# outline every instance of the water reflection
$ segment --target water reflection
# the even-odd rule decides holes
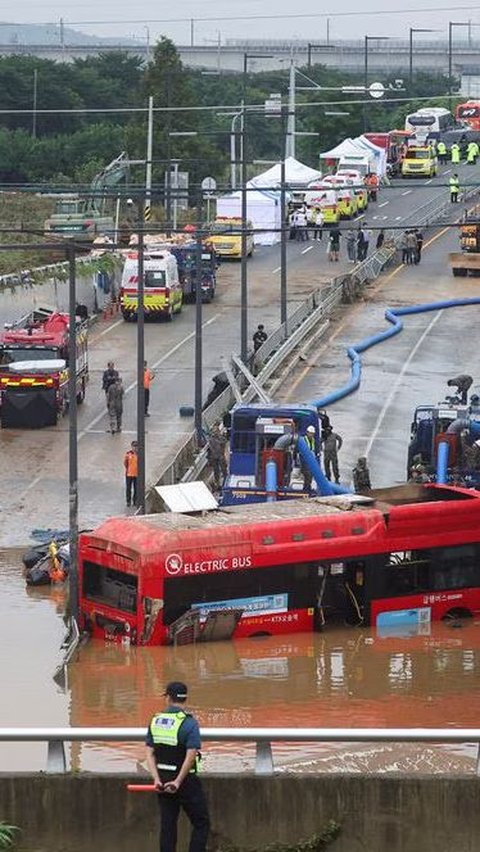
[[[190,686],[192,708],[204,726],[309,726],[394,727],[407,725],[424,727],[476,726],[476,706],[479,696],[478,673],[480,662],[480,626],[472,624],[457,630],[440,624],[432,626],[432,634],[413,637],[378,637],[373,632],[348,629],[329,632],[182,647],[137,649],[91,644],[81,650],[79,660],[69,667],[69,686],[71,697],[71,724],[76,725],[145,725],[151,714],[161,706],[164,684],[171,679],[185,680]],[[110,749],[110,761],[124,758],[125,751],[114,755]],[[141,749],[135,748],[132,753],[141,757]]]
[[[380,635],[366,629],[332,629],[322,634],[306,634],[173,648],[135,648],[92,642],[81,649],[75,662],[69,666],[63,691],[52,679],[64,634],[62,594],[50,589],[26,589],[20,566],[20,553],[0,553],[0,669],[2,677],[2,700],[0,704],[0,726],[58,725],[143,726],[162,703],[162,693],[167,680],[184,679],[190,686],[191,706],[204,726],[352,726],[374,726],[476,727],[479,696],[480,624],[471,623],[459,629],[441,624],[431,625],[425,635]],[[139,745],[99,744],[72,748],[72,765],[89,769],[134,769],[143,752]],[[0,746],[0,764],[4,770],[45,767],[45,746],[35,744],[27,746]],[[247,762],[253,751],[248,747],[208,747],[208,756],[225,759],[220,768],[231,767],[233,755]],[[280,757],[291,760],[291,751],[280,749]],[[305,762],[312,754],[304,752]]]

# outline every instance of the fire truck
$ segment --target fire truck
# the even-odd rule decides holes
[[[38,428],[55,425],[68,408],[69,353],[68,349],[69,315],[49,308],[38,308],[14,323],[6,325],[0,336],[0,418],[2,428],[16,428],[21,427]],[[88,378],[88,338],[86,321],[78,319],[76,332],[77,350],[76,377],[77,403],[83,402]]]

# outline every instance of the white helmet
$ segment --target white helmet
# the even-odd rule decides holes
[[[313,425],[309,425],[306,430],[306,433],[309,434],[315,434],[315,428]]]

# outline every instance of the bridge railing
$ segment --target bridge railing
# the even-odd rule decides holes
[[[480,729],[410,728],[374,729],[370,728],[250,728],[220,728],[201,729],[202,742],[254,743],[256,749],[255,774],[270,775],[275,771],[272,749],[274,743],[382,743],[465,744],[477,744],[476,774],[480,776]],[[96,742],[143,742],[145,738],[145,728],[131,727],[106,728],[102,727],[51,727],[52,728],[0,728],[0,742],[43,742],[47,744],[46,773],[67,773],[65,742]]]

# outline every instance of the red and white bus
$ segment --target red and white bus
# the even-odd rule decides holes
[[[480,131],[480,101],[470,100],[462,104],[457,105],[455,113],[455,117],[456,121],[467,125],[473,130]]]
[[[94,531],[79,537],[80,626],[94,636],[145,645],[172,643],[177,626],[190,618],[197,631],[217,613],[236,615],[233,637],[285,634],[322,628],[330,622],[370,625],[391,631],[398,625],[424,625],[444,617],[480,614],[480,492],[448,486],[410,485],[374,491],[371,497],[349,496],[231,507],[199,517],[167,513],[107,520]]]

